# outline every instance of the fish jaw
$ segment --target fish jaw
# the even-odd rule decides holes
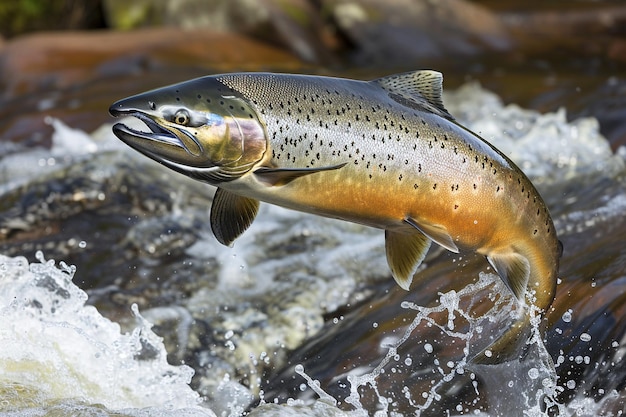
[[[212,77],[206,77],[139,94],[117,101],[108,110],[113,117],[131,116],[141,120],[148,130],[139,130],[117,122],[112,129],[115,135],[129,146],[152,159],[180,173],[215,185],[239,177],[249,170],[263,158],[267,144],[264,126],[257,116],[256,111],[247,101],[227,91],[225,86],[217,83]]]

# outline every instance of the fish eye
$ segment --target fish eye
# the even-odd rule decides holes
[[[174,122],[180,125],[181,125],[185,126],[189,124],[190,120],[190,115],[188,111],[183,109],[181,109],[176,112],[174,116]]]

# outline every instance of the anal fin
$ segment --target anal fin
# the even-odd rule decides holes
[[[524,297],[530,274],[530,264],[526,257],[514,252],[506,253],[491,253],[487,255],[487,259],[503,281],[519,301],[524,301]]]
[[[217,188],[211,208],[210,219],[211,228],[218,241],[224,245],[231,246],[235,239],[245,231],[253,221],[258,211],[260,204],[258,200],[240,196],[224,190],[220,188]]]
[[[385,230],[385,238],[386,254],[388,263],[393,276],[398,285],[405,290],[409,290],[415,273],[426,255],[430,246],[430,239],[417,231],[413,233],[405,233]]]

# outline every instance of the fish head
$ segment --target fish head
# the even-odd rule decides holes
[[[146,130],[134,129],[122,123],[115,124],[112,129],[117,137],[136,150],[154,160],[176,171],[214,184],[238,178],[263,159],[267,146],[265,126],[261,121],[253,104],[235,91],[225,86],[212,77],[204,77],[135,95],[115,102],[108,110],[113,117],[134,116],[147,126]]]

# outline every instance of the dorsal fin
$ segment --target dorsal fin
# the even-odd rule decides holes
[[[422,109],[428,110],[450,120],[455,120],[446,109],[442,100],[442,87],[443,77],[441,73],[433,70],[421,70],[417,71],[397,74],[373,80],[372,83],[376,83],[389,92],[392,98],[404,105],[416,105]]]

